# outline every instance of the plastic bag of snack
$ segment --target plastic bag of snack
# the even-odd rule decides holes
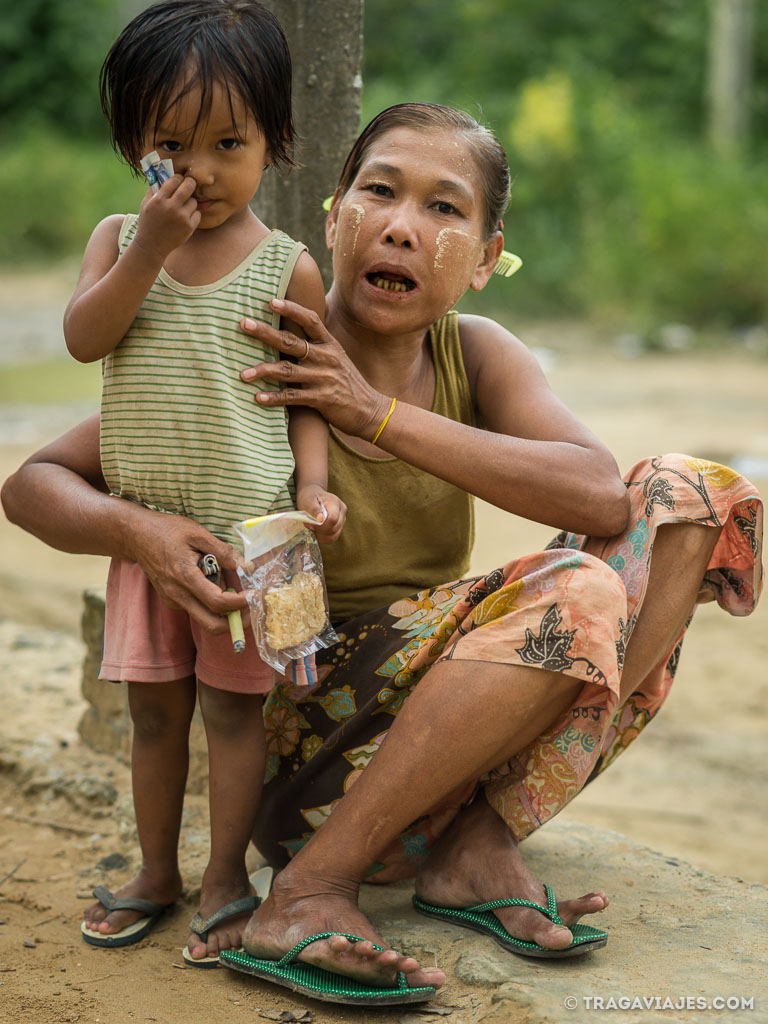
[[[235,529],[243,544],[243,557],[237,569],[249,606],[252,627],[261,658],[283,675],[293,662],[300,662],[302,672],[288,670],[287,675],[297,681],[315,682],[310,655],[339,641],[331,626],[320,551],[315,535],[306,527],[316,521],[304,513],[293,511],[245,520],[235,525]]]

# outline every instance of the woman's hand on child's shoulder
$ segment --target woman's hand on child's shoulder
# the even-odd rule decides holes
[[[297,493],[297,507],[317,520],[317,526],[310,527],[315,533],[319,542],[324,543],[330,543],[338,539],[345,523],[347,509],[345,503],[336,495],[325,490],[316,484],[309,484],[300,488]]]
[[[163,259],[189,239],[199,225],[201,217],[194,194],[197,184],[194,178],[176,174],[166,181],[157,192],[148,192],[141,205],[135,240],[136,245],[149,251],[154,256]]]

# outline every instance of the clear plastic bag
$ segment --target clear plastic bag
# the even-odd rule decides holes
[[[253,631],[261,658],[283,675],[292,662],[302,660],[308,670],[309,682],[314,681],[309,656],[339,641],[330,623],[327,595],[319,546],[314,535],[305,525],[316,522],[305,513],[294,511],[245,520],[234,526],[243,543],[243,558],[237,568],[249,606]]]

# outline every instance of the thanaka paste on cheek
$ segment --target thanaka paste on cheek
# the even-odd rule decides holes
[[[343,206],[339,218],[340,235],[343,229],[342,244],[344,248],[342,255],[346,257],[351,254],[346,252],[347,234],[347,230],[353,234],[351,253],[354,255],[363,219],[365,215],[365,209],[359,204],[353,202]]]
[[[445,269],[445,258],[454,256],[461,257],[469,253],[472,244],[476,242],[477,238],[460,229],[450,228],[442,228],[436,238],[436,248],[434,260],[434,269]]]

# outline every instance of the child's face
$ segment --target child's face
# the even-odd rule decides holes
[[[481,175],[467,139],[454,132],[397,127],[372,143],[349,189],[328,216],[327,237],[334,254],[335,291],[356,321],[384,334],[413,330],[429,325],[447,311],[468,288],[482,288],[491,274],[497,250],[497,239],[485,240],[483,231],[485,208]]]
[[[248,205],[258,189],[264,168],[269,161],[266,144],[260,129],[238,95],[232,94],[232,108],[226,91],[218,82],[213,85],[211,106],[207,120],[200,120],[201,90],[196,85],[158,120],[157,126],[147,133],[144,142],[145,153],[156,150],[161,158],[171,158],[176,173],[193,177],[197,184],[194,194],[202,217],[199,228],[204,230],[218,227],[234,218],[250,215]]]

